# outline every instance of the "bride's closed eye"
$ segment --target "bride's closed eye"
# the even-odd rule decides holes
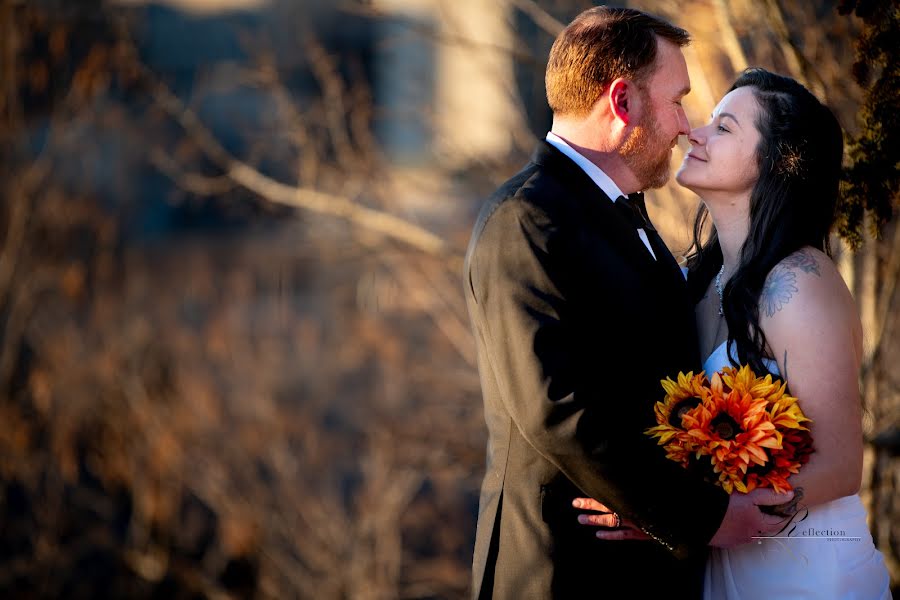
[[[720,125],[717,126],[717,131],[721,132],[730,133],[730,130],[729,130],[724,126],[720,124]]]

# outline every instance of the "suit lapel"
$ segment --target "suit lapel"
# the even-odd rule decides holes
[[[660,264],[660,268],[666,272],[666,276],[671,279],[680,287],[687,289],[686,280],[677,262],[657,232],[648,232],[648,236],[653,240],[652,244],[655,248],[659,247],[663,253],[660,257],[660,251],[656,251]]]
[[[612,201],[579,166],[546,141],[541,141],[532,156],[532,162],[553,173],[563,184],[581,203],[586,215],[601,227],[607,240],[622,250],[623,256],[637,268],[644,270],[664,270],[670,272],[673,265],[681,280],[680,285],[685,284],[676,263],[667,250],[655,260],[632,225],[620,212]],[[665,248],[661,238],[658,243]],[[659,255],[660,251],[655,248],[654,252]]]

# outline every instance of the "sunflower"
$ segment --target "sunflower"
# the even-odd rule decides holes
[[[688,467],[697,449],[695,442],[687,433],[684,423],[685,417],[703,403],[709,392],[706,378],[703,372],[696,375],[692,372],[686,374],[679,373],[676,381],[669,378],[660,382],[667,393],[663,400],[656,403],[654,409],[657,425],[644,431],[647,435],[658,439],[658,445],[664,446],[667,458]]]
[[[724,367],[721,372],[721,378],[724,388],[737,391],[742,395],[749,394],[756,398],[764,398],[773,401],[784,394],[784,386],[780,386],[780,381],[774,380],[769,373],[764,377],[757,377],[749,366],[745,365],[739,369],[732,367]]]
[[[809,430],[802,424],[812,420],[805,416],[800,407],[797,399],[786,394],[786,384],[782,384],[777,391],[768,398],[769,404],[769,410],[773,423],[782,428],[796,430]]]
[[[768,405],[766,397],[756,397],[748,392],[755,387],[746,385],[747,381],[739,381],[726,387],[724,378],[717,373],[713,375],[707,402],[685,417],[685,424],[701,455],[708,455],[721,486],[730,494],[735,489],[742,492],[750,491],[745,480],[749,468],[754,465],[762,467],[768,463],[770,458],[766,450],[782,450],[782,434],[776,428],[767,409]]]
[[[781,436],[782,448],[767,450],[769,458],[765,466],[756,465],[747,472],[746,488],[751,491],[757,487],[770,487],[779,492],[789,490],[793,487],[786,481],[790,475],[798,473],[801,466],[807,463],[813,450],[812,438],[808,428],[803,424],[811,422],[803,413],[796,398],[786,394],[787,384],[767,375],[763,378],[756,377],[750,368],[745,366],[740,369],[728,368],[723,369],[723,383],[732,389],[758,397],[765,397],[768,404],[768,410],[772,422]]]
[[[742,395],[749,394],[756,398],[765,398],[768,404],[773,424],[780,428],[799,429],[807,429],[801,423],[812,421],[803,414],[796,398],[786,394],[787,384],[768,375],[762,378],[756,376],[750,368],[746,365],[739,369],[728,367],[723,368],[721,378],[724,388],[738,392]]]
[[[709,391],[705,374],[701,372],[695,376],[693,372],[679,373],[676,382],[669,377],[660,382],[667,394],[663,400],[655,403],[654,410],[658,426],[651,429],[661,433],[670,429],[685,430],[682,421],[684,414],[702,403]],[[668,440],[663,439],[660,443],[664,443]]]

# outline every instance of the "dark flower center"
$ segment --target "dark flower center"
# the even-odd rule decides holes
[[[732,439],[742,430],[738,424],[731,416],[726,413],[721,413],[711,421],[711,428],[721,439],[728,440]]]
[[[685,414],[697,406],[702,402],[701,398],[695,396],[695,397],[686,398],[674,406],[670,414],[669,421],[670,425],[677,428],[683,428],[682,419]]]

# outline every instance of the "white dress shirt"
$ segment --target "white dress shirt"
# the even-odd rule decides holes
[[[626,196],[610,177],[603,172],[599,167],[574,149],[564,140],[552,132],[548,132],[545,140],[578,165],[603,192],[614,202],[621,196]],[[644,229],[639,227],[637,231],[640,238],[651,254],[654,259],[657,259]]]

